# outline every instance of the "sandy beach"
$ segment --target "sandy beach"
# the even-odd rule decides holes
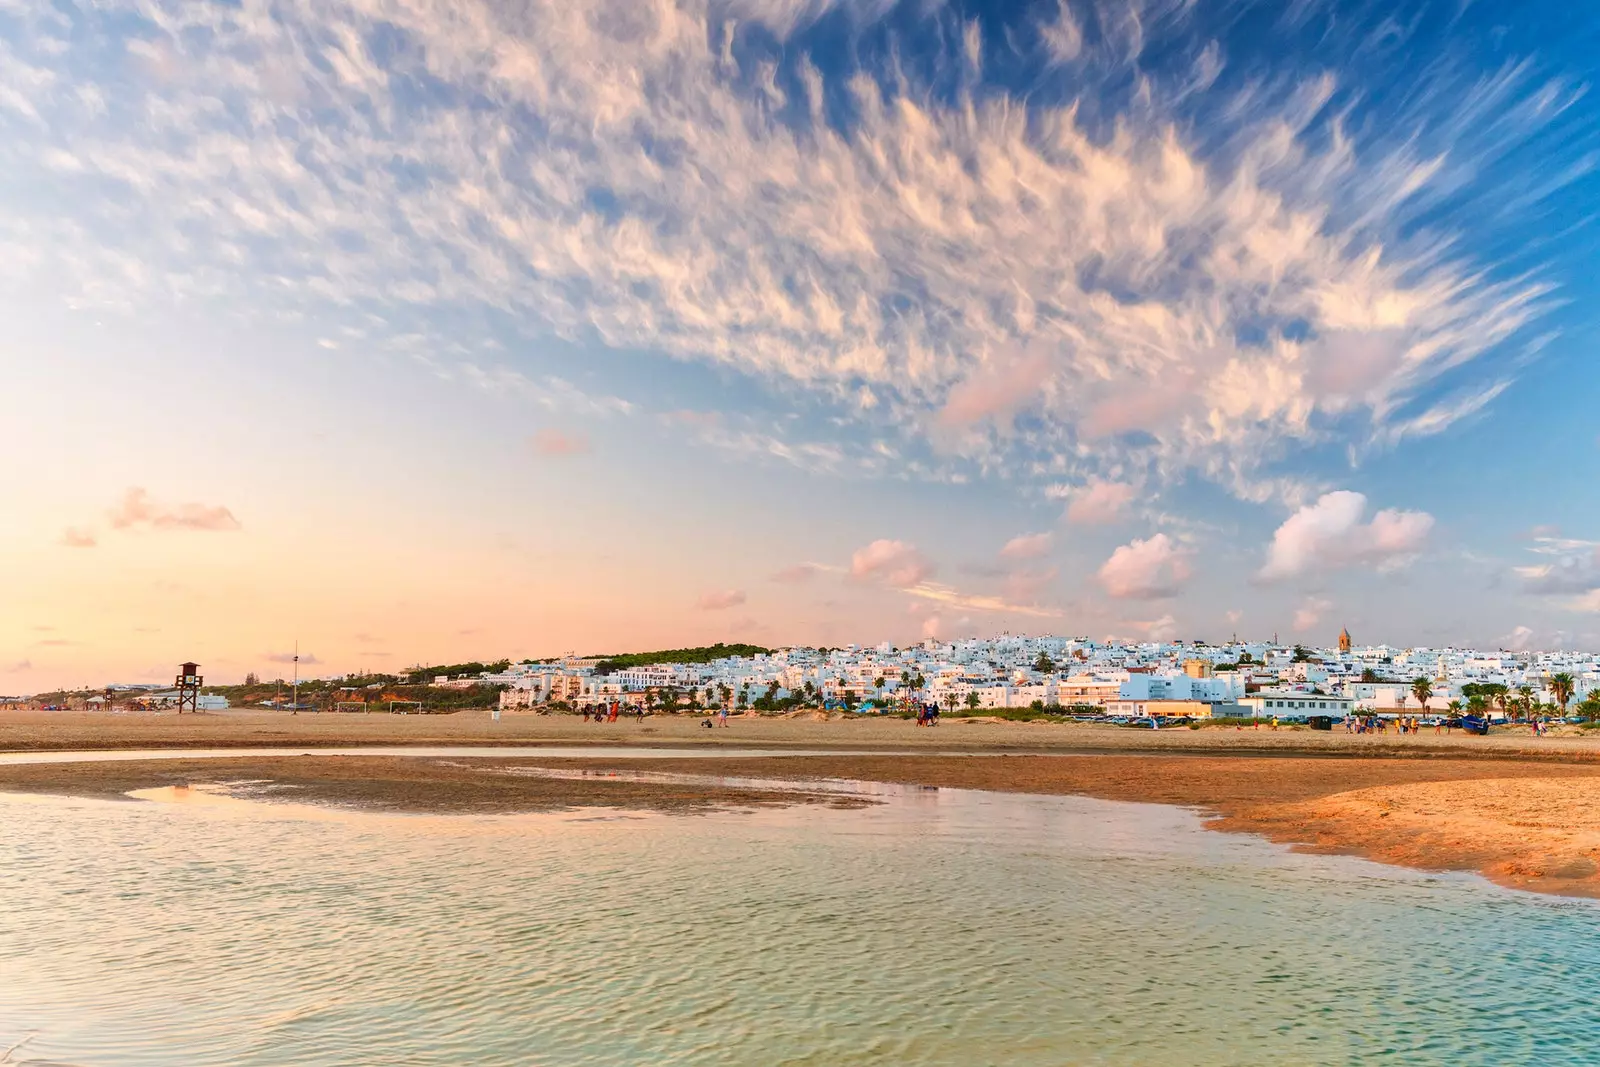
[[[1587,738],[1364,736],[1294,730],[1139,731],[1089,726],[949,721],[931,731],[900,720],[819,721],[735,718],[727,730],[707,730],[688,717],[597,725],[570,717],[465,715],[422,717],[238,714],[183,716],[0,714],[0,751],[301,747],[307,755],[0,766],[0,790],[117,797],[139,788],[248,782],[251,795],[406,811],[511,812],[596,805],[677,811],[799,803],[856,803],[805,785],[827,779],[850,779],[941,787],[1092,796],[1113,800],[1175,804],[1198,809],[1220,830],[1257,833],[1302,850],[1351,854],[1428,870],[1476,870],[1504,886],[1550,893],[1600,898],[1600,833],[1591,829],[1586,814],[1600,797],[1600,743]],[[427,757],[316,755],[317,748],[360,745],[578,744],[660,746],[659,758]],[[794,750],[775,757],[705,757],[719,747]],[[771,788],[723,779],[762,779],[793,784]]]

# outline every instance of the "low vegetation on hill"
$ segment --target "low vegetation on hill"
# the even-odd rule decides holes
[[[604,674],[631,667],[665,663],[702,664],[729,657],[750,657],[760,654],[769,654],[773,650],[750,644],[725,644],[720,642],[715,645],[635,653],[604,655],[596,667],[596,673]]]

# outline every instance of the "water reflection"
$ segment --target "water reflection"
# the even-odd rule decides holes
[[[1600,1040],[1600,1023],[1573,989],[1600,961],[1600,911],[1586,904],[1517,896],[1468,877],[1436,878],[1343,859],[1293,856],[1251,838],[1207,833],[1182,809],[1064,798],[873,786],[878,805],[853,811],[798,807],[696,816],[607,812],[462,817],[389,815],[257,804],[202,788],[166,795],[162,804],[0,797],[0,1050],[33,1034],[10,1062],[36,1065],[583,1064],[1360,1063],[1586,1063]]]

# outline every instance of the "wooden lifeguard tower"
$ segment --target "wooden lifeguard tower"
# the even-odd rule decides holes
[[[186,662],[180,665],[180,672],[174,681],[178,694],[177,710],[180,715],[186,710],[197,714],[199,690],[204,680],[197,673],[199,664]]]

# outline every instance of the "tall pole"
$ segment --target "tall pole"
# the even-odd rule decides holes
[[[296,638],[294,647],[293,664],[293,680],[292,715],[298,715],[298,642]]]

